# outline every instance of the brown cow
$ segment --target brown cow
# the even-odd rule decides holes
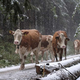
[[[22,30],[18,29],[15,31],[10,31],[11,35],[12,33],[14,37],[14,43],[17,47],[18,46],[19,51],[18,49],[21,61],[21,64],[20,69],[24,69],[24,64],[26,56],[30,53],[32,52],[30,51],[33,51],[36,57],[36,63],[38,63],[38,53],[40,49],[41,43],[41,39],[42,37],[38,30],[33,29],[29,30]]]
[[[80,40],[76,39],[74,42],[74,44],[75,54],[79,54],[80,52]]]
[[[54,61],[54,57],[52,47],[52,42],[53,36],[51,35],[42,35],[41,47],[42,55],[44,55],[44,52],[49,50],[51,54],[52,61]]]
[[[66,58],[66,51],[67,45],[67,41],[69,41],[69,37],[68,39],[67,35],[65,31],[60,31],[62,30],[55,32],[53,36],[54,36],[52,42],[53,49],[54,55],[56,59],[56,61],[58,61],[57,56],[57,52],[59,55],[59,59],[61,62],[62,59],[63,49],[65,54],[65,60]]]
[[[42,35],[41,46],[40,53],[39,51],[40,54],[38,55],[42,55],[41,60],[42,62],[43,60],[44,52],[46,52],[46,60],[48,60],[48,54],[50,50],[52,61],[54,61],[54,56],[52,50],[53,52],[52,47],[52,42],[53,36],[51,35]],[[32,58],[34,54],[35,53],[31,53],[31,59],[33,63],[33,58]]]

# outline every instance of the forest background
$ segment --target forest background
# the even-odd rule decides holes
[[[79,40],[80,38],[80,34],[79,36],[80,28],[80,0],[0,0],[0,67],[3,67],[11,65],[19,64],[19,55],[17,54],[15,54],[15,45],[13,43],[13,36],[9,34],[9,30],[15,30],[19,28],[20,29],[35,29],[39,30],[40,33],[44,35],[49,35],[47,34],[53,35],[56,31],[61,30],[62,30],[66,31],[69,38],[70,38],[70,42],[68,44],[68,53],[70,53],[74,54],[73,43],[74,40],[78,38]],[[30,54],[29,57],[27,59],[26,63],[29,63],[30,61]]]

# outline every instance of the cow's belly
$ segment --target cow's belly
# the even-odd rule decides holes
[[[27,50],[27,48],[22,46],[21,48],[20,46],[20,52],[18,53],[25,54]]]
[[[23,47],[20,48],[20,52],[19,53],[23,55],[27,55],[26,56],[30,53],[32,52],[30,51],[34,52],[36,49],[37,51],[37,48],[31,49],[33,48],[27,49],[27,48],[23,46]]]

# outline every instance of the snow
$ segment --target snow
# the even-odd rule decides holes
[[[16,66],[8,67],[4,68],[0,68],[0,72],[5,72],[15,70],[20,68],[20,65]],[[27,69],[34,68],[35,67],[35,63],[30,63],[32,64],[26,64],[25,67]]]
[[[31,64],[27,64],[26,63],[25,68],[24,70],[19,70],[20,66],[21,65],[9,67],[4,68],[0,68],[0,79],[6,78],[4,79],[8,80],[8,77],[11,78],[9,80],[24,80],[22,77],[26,78],[25,79],[33,76],[34,77],[38,76],[36,74],[35,65],[35,63],[29,63]],[[64,61],[57,62],[55,62],[51,63],[51,60],[50,60],[46,62],[47,61],[40,62],[40,64],[36,64],[37,65],[46,65],[44,64],[49,63],[52,67],[52,65],[55,66],[59,66],[58,63],[61,63],[63,66],[67,64],[67,63],[71,63],[75,60],[76,60],[80,59],[80,54],[78,55],[69,56],[68,55],[67,60],[64,60],[64,57],[63,60]],[[66,72],[66,70],[62,70],[62,72],[57,71],[56,70],[53,75],[52,73],[48,75],[46,75],[48,76],[40,79],[43,80],[53,80],[52,76],[53,77],[54,75],[54,80],[58,80],[60,77],[64,77],[62,76],[58,76],[58,75],[66,73],[64,74],[68,76],[68,72]],[[80,68],[80,64],[77,64],[77,65],[70,67],[72,68],[68,68],[66,69],[70,71],[71,72],[73,72],[78,71],[76,70]],[[79,80],[80,80],[80,78],[76,79]],[[56,71],[57,73],[57,74],[56,76]],[[33,67],[33,71],[32,69]]]
[[[68,78],[69,75],[68,75],[70,71],[72,73],[79,71],[80,72],[80,64],[78,64],[68,68],[66,68],[68,71],[66,71],[65,69],[59,70],[59,71],[56,71],[56,73],[53,73],[46,76],[46,77],[41,78],[40,80],[53,80],[54,79],[54,80],[61,80],[62,78],[60,78],[64,76],[65,77],[66,74],[66,78]],[[62,76],[61,74],[63,74]],[[78,79],[79,80],[80,78]],[[69,71],[69,72],[68,72]],[[65,79],[65,78],[64,78]]]
[[[34,80],[34,78],[39,78],[41,76],[36,74],[36,69],[25,69],[23,70],[15,70],[6,72],[0,73],[0,80]]]
[[[75,80],[80,80],[80,77],[77,79]]]
[[[68,55],[67,60],[64,60],[64,57],[63,60],[64,61],[54,62],[48,64],[51,66],[57,66],[55,67],[59,66],[58,63],[61,63],[63,66],[67,64],[71,63],[75,60],[76,61],[80,59],[80,53],[79,55],[69,56]],[[47,62],[45,63],[37,64],[36,63],[37,66],[46,65],[46,63],[49,63]]]
[[[73,73],[80,69],[80,64],[76,64],[78,65],[71,66],[70,68],[65,68],[68,70]]]

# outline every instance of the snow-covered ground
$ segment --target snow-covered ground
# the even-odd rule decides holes
[[[36,69],[27,69],[29,70],[25,69],[23,70],[19,70],[9,71],[2,73],[0,73],[0,80],[35,80],[35,78],[39,78],[41,76],[36,74]]]
[[[17,70],[21,67],[19,66],[21,65],[15,66],[14,65],[10,67],[0,68],[0,73],[3,72],[12,71],[13,70]],[[26,69],[30,69],[35,67],[35,63],[30,63],[32,64],[27,64],[25,65]]]
[[[77,79],[75,80],[80,80],[80,77]]]
[[[64,69],[61,69],[55,72],[53,72],[45,77],[41,78],[40,80],[65,80],[66,79],[66,80],[74,80],[76,76],[77,77],[75,74],[75,73],[77,73],[77,72],[80,73],[80,63],[76,65],[71,66],[72,67],[66,68],[67,70]],[[72,79],[73,76],[73,79]],[[70,73],[72,73],[70,74]],[[79,71],[79,72],[78,71]],[[74,74],[73,74],[74,73]],[[80,79],[80,78],[79,78]]]
[[[31,64],[26,64],[26,68],[23,70],[19,70],[20,65],[16,66],[8,67],[4,68],[0,68],[0,80],[35,80],[35,78],[38,78],[42,75],[38,75],[36,74],[35,63]],[[78,57],[80,56],[80,54],[78,55],[68,56],[67,59],[71,58]],[[47,63],[45,60],[43,63]],[[76,80],[80,80],[80,78],[78,79]],[[51,61],[50,59],[49,62]],[[64,58],[63,57],[63,59],[64,59]]]

